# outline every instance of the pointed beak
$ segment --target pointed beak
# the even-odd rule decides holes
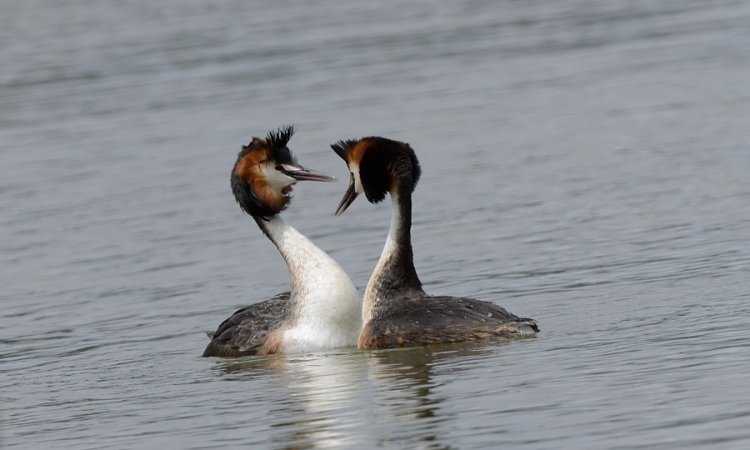
[[[341,215],[351,204],[357,197],[358,193],[356,192],[354,178],[350,173],[350,181],[349,186],[340,203],[335,213],[336,216]]]
[[[312,181],[331,182],[336,180],[336,178],[322,173],[311,170],[309,170],[297,165],[283,164],[280,169],[282,173],[299,181]]]

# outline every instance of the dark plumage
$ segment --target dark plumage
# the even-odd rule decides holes
[[[469,298],[426,295],[414,266],[410,232],[412,221],[412,193],[420,177],[421,169],[415,154],[409,144],[380,137],[367,137],[359,140],[342,140],[332,145],[333,150],[347,163],[351,174],[349,187],[337,209],[336,215],[343,213],[360,193],[364,193],[370,203],[379,203],[388,192],[394,200],[394,213],[397,219],[392,224],[387,243],[367,286],[364,301],[364,316],[366,321],[360,334],[358,346],[364,349],[385,348],[469,341],[489,338],[494,336],[507,338],[534,335],[538,330],[537,324],[533,319],[521,318],[493,303]]]
[[[416,294],[398,297],[398,301],[374,310],[374,314],[361,333],[360,348],[371,349],[459,342],[485,339],[493,337],[509,338],[531,335],[539,331],[536,322],[527,318],[520,318],[494,303],[468,298],[422,295]]]
[[[235,357],[259,354],[268,342],[270,333],[279,328],[290,317],[290,292],[284,292],[264,301],[241,308],[221,323],[215,332],[208,334],[211,339],[202,356]]]

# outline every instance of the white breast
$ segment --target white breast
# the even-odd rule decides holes
[[[361,326],[361,303],[356,287],[340,265],[303,235],[282,220],[279,216],[275,216],[267,224],[269,235],[279,249],[288,265],[292,287],[291,300],[294,304],[294,320],[285,327],[282,344],[285,352],[300,352],[336,348],[356,345]]]

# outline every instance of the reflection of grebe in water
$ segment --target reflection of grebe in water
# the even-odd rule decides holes
[[[461,344],[447,344],[365,352],[370,369],[370,379],[378,384],[378,397],[382,405],[398,404],[401,410],[417,418],[426,418],[440,415],[437,410],[445,399],[441,394],[440,386],[451,383],[446,380],[443,384],[435,381],[435,370],[439,373],[448,370],[452,373],[456,373],[480,366],[482,362],[492,358],[492,351],[474,341]],[[406,409],[403,405],[404,399],[411,401]],[[393,415],[405,416],[395,411]],[[383,413],[383,418],[390,415]],[[446,369],[446,362],[450,368]],[[441,419],[448,420],[448,416]]]
[[[257,432],[276,447],[288,449],[332,449],[336,448],[355,449],[371,446],[364,445],[372,428],[365,426],[372,420],[372,399],[370,390],[364,389],[368,382],[368,365],[364,363],[365,353],[353,348],[318,353],[241,358],[220,361],[211,368],[223,378],[229,380],[242,380],[245,386],[250,379],[256,393],[253,397],[253,411],[263,411],[262,416],[243,424],[243,439]],[[219,414],[234,424],[237,419],[237,412],[227,408]],[[225,419],[218,416],[217,421],[221,422]]]
[[[288,266],[291,283],[291,292],[279,294],[272,298],[240,309],[218,326],[202,356],[237,356],[319,350],[355,345],[361,326],[361,307],[357,291],[350,279],[339,265],[323,251],[283,220],[278,214],[290,204],[292,186],[299,180],[332,181],[332,177],[305,169],[297,163],[286,145],[294,132],[292,127],[285,127],[269,133],[266,139],[255,138],[241,150],[231,174],[231,184],[234,195],[241,208],[254,218],[259,227],[278,249]]]
[[[363,305],[363,328],[357,345],[362,349],[386,348],[479,340],[494,336],[507,337],[531,336],[538,332],[538,325],[533,319],[520,318],[493,303],[470,298],[439,296],[431,296],[425,293],[414,267],[410,234],[412,201],[411,196],[420,175],[419,163],[409,144],[378,137],[369,137],[358,140],[339,141],[331,147],[345,161],[350,171],[350,185],[335,213],[342,214],[361,192],[372,203],[381,202],[387,193],[391,196],[393,207],[392,221],[384,249],[367,285]]]

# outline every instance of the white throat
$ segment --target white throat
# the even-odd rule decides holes
[[[294,228],[287,223],[277,214],[263,224],[267,233],[279,250],[288,265],[292,289],[290,299],[294,307],[293,322],[284,332],[284,352],[295,352],[326,349],[356,345],[361,326],[361,307],[356,287],[340,265]]]

